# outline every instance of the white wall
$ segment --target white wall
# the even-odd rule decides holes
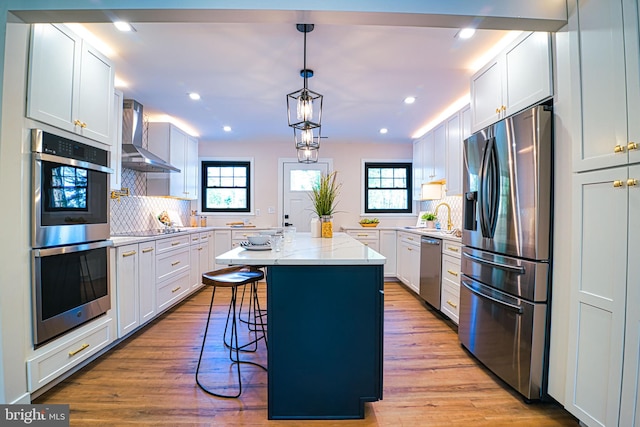
[[[408,139],[406,144],[377,144],[348,142],[342,143],[336,140],[321,142],[320,159],[332,159],[334,168],[338,173],[338,182],[343,184],[337,207],[338,212],[334,217],[334,228],[338,229],[341,225],[355,225],[359,220],[362,209],[360,203],[362,191],[361,166],[361,159],[379,159],[405,161],[412,159],[412,142]],[[260,209],[261,215],[250,218],[253,224],[260,226],[281,226],[281,219],[275,214],[268,214],[268,207],[273,206],[278,212],[278,159],[283,158],[296,158],[296,153],[292,141],[282,142],[253,142],[231,143],[201,141],[199,145],[199,158],[231,157],[254,157],[255,192],[254,209]],[[245,215],[235,217],[223,216],[208,216],[208,225],[222,225],[231,219],[236,220],[246,217]],[[415,225],[415,217],[395,217],[385,217],[387,221],[400,225]]]

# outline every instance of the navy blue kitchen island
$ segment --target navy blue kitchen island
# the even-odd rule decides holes
[[[299,232],[294,242],[286,244],[281,252],[269,251],[249,251],[240,247],[216,257],[218,264],[267,266],[268,389],[268,419],[343,419],[364,418],[364,403],[382,399],[383,377],[383,309],[384,257],[346,234],[336,233],[333,238],[312,238],[307,234]]]

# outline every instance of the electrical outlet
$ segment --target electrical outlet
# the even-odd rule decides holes
[[[274,214],[275,212],[275,208],[270,206],[269,208],[268,206],[268,213],[270,214]]]
[[[261,212],[260,213],[260,209],[256,209],[255,214],[257,215],[255,216],[260,216]]]

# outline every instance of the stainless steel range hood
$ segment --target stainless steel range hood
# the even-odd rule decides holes
[[[180,170],[149,151],[142,146],[143,136],[143,107],[139,102],[129,99],[125,99],[123,103],[123,124],[122,147],[122,167],[144,172],[180,172]]]

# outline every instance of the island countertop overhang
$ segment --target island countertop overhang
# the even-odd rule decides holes
[[[277,252],[273,249],[261,251],[249,250],[242,247],[235,248],[216,257],[216,263],[232,265],[258,265],[262,266],[279,265],[382,265],[387,261],[385,257],[357,240],[344,233],[335,233],[332,238],[314,238],[308,233],[297,233],[293,242],[285,242],[281,251]]]

